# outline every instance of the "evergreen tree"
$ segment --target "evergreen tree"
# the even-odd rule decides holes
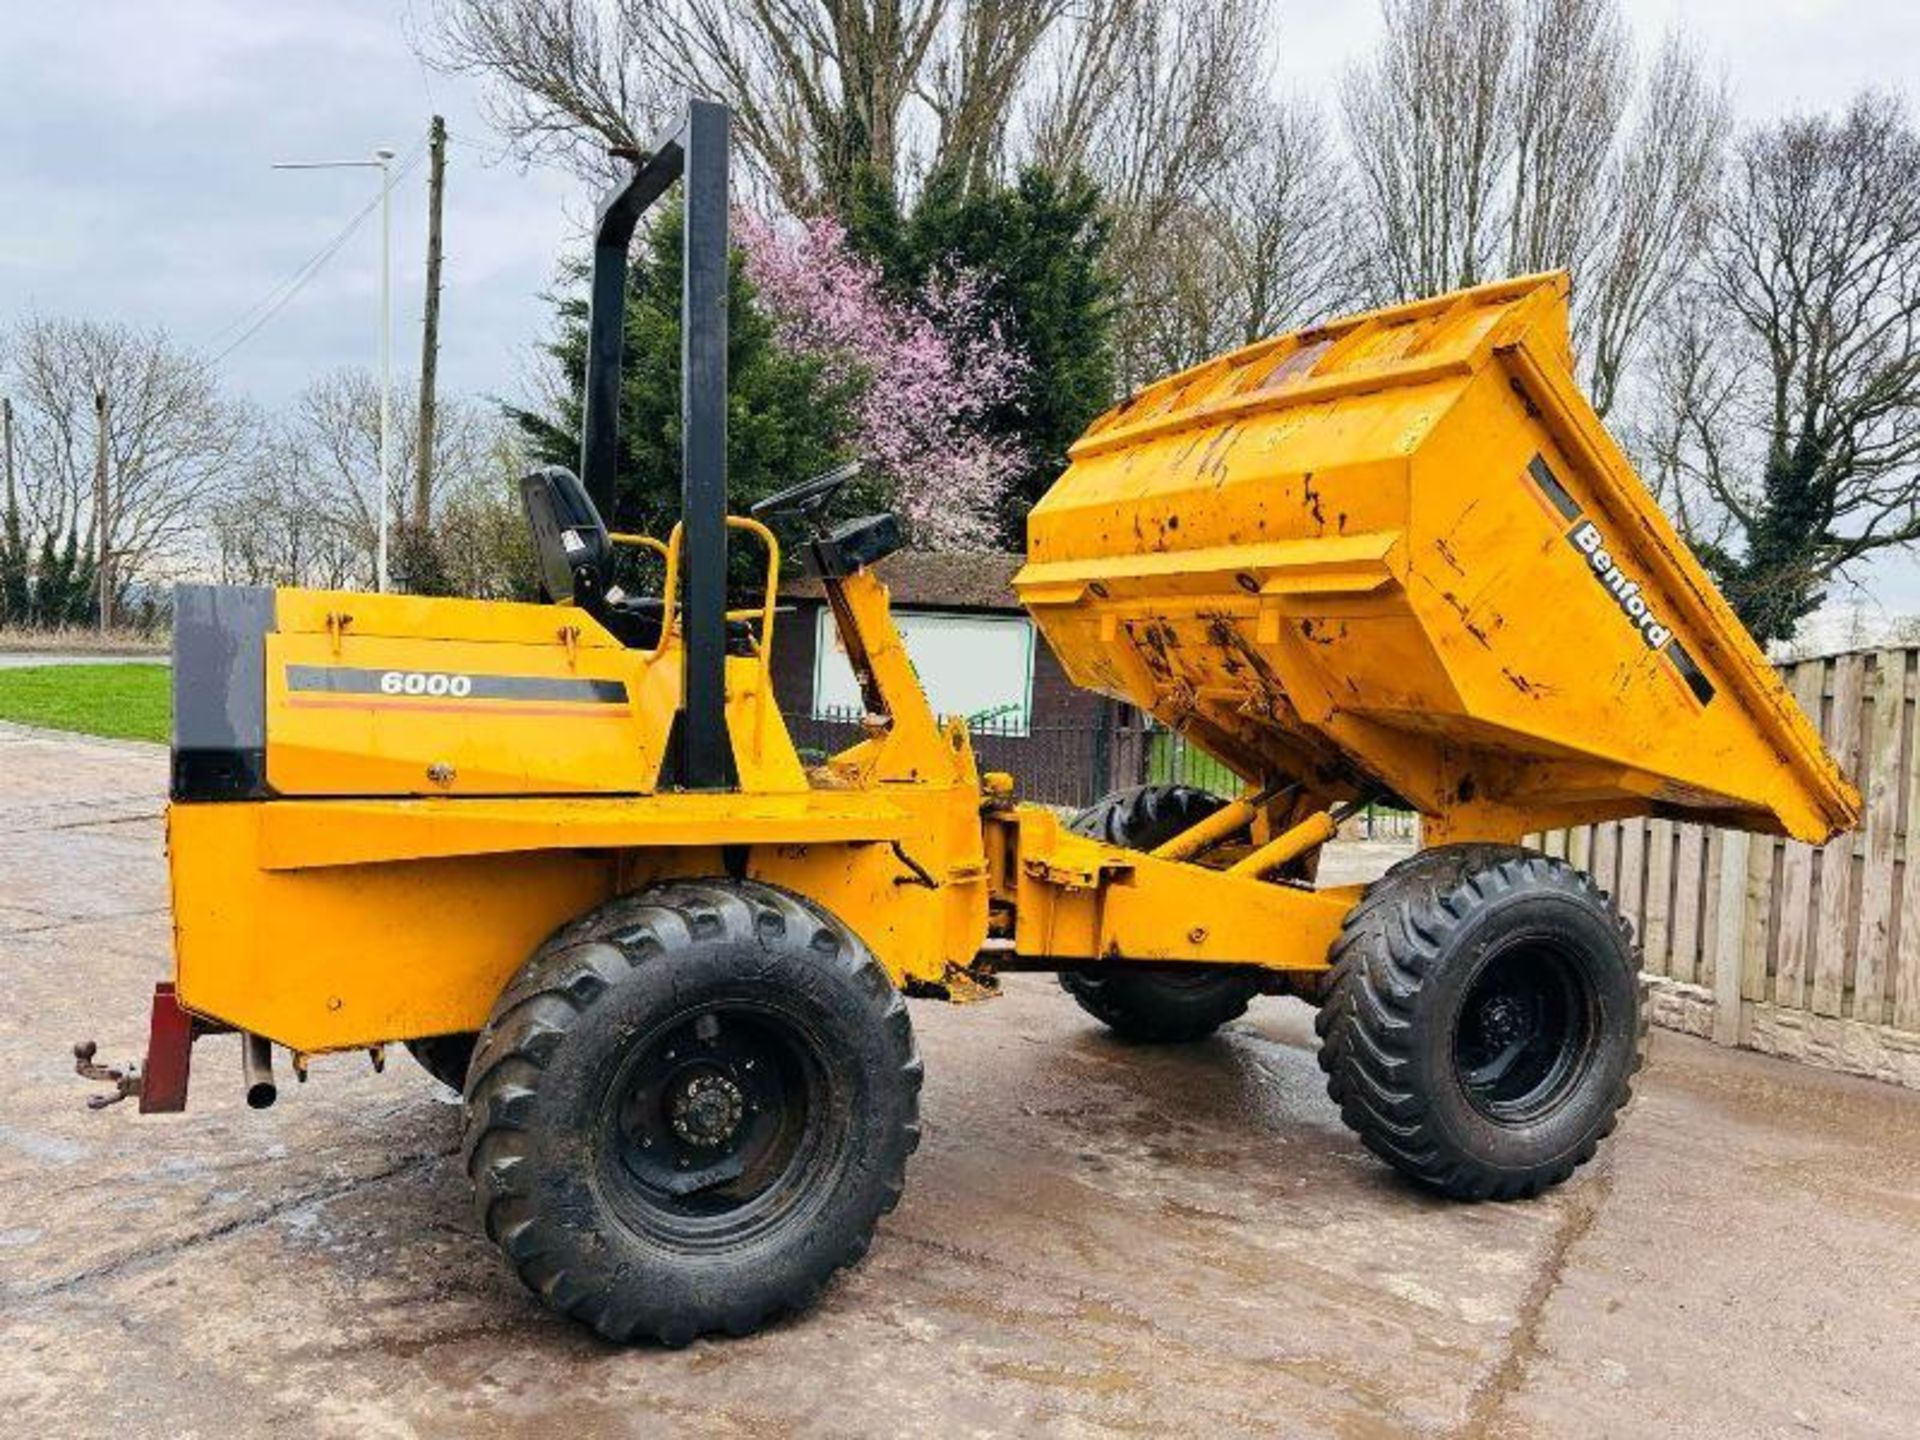
[[[57,545],[51,533],[43,537],[34,581],[32,611],[35,623],[46,628],[86,624],[95,617],[95,565],[93,556],[80,553],[78,534],[70,529],[61,543]]]
[[[968,189],[954,174],[936,174],[904,215],[890,182],[869,174],[855,181],[842,203],[842,216],[855,245],[876,259],[898,291],[911,292],[939,267],[968,268],[985,276],[988,305],[1028,363],[1022,391],[988,420],[991,429],[1017,439],[1030,458],[1029,467],[1009,491],[1001,523],[1003,544],[1024,549],[1024,515],[1065,468],[1067,450],[1089,422],[1113,402],[1116,380],[1112,342],[1112,288],[1103,266],[1111,231],[1100,192],[1085,176],[1062,177],[1029,168],[1010,186]]]
[[[677,207],[666,212],[640,242],[630,268],[625,320],[616,492],[608,527],[665,536],[679,516],[682,216]],[[730,508],[740,513],[762,495],[829,468],[843,456],[855,386],[829,381],[820,362],[790,354],[774,345],[770,322],[757,310],[736,251],[730,271],[728,452]],[[561,380],[557,413],[509,408],[537,460],[578,467],[587,330],[587,298],[576,291],[557,300],[558,333],[545,349]]]
[[[24,626],[29,623],[32,611],[30,550],[23,529],[17,503],[10,503],[0,529],[0,625]]]

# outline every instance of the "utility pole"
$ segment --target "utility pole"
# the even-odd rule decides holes
[[[0,397],[0,450],[4,455],[6,510],[0,525],[0,627],[10,623],[25,625],[30,619],[32,607],[23,529],[20,519],[16,482],[13,407],[10,397]]]
[[[97,538],[96,567],[97,614],[99,631],[104,635],[110,624],[111,591],[108,510],[108,399],[104,385],[95,387],[96,436],[94,522]]]
[[[429,521],[436,414],[437,355],[440,309],[443,241],[442,220],[445,173],[446,126],[443,117],[432,116],[429,137],[428,219],[425,301],[419,383],[417,452],[412,521],[423,533]]]
[[[4,450],[4,465],[6,496],[6,507],[5,518],[8,524],[14,523],[17,513],[13,409],[10,397],[0,397],[0,450]]]

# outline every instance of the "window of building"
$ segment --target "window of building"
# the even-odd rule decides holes
[[[991,733],[1024,736],[1030,731],[1034,637],[1031,621],[1020,615],[964,615],[896,611],[893,617],[936,714],[965,716],[971,725]],[[815,719],[841,718],[861,713],[862,700],[828,608],[819,607],[813,696]]]

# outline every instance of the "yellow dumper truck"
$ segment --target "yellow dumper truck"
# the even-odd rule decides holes
[[[546,468],[523,483],[550,604],[189,586],[178,593],[170,855],[177,956],[140,1066],[81,1065],[151,1111],[183,1108],[194,1039],[239,1031],[250,1100],[272,1102],[274,1048],[308,1057],[402,1044],[464,1097],[465,1159],[484,1229],[545,1301],[617,1340],[746,1331],[809,1302],[897,1200],[917,1137],[920,1071],[904,996],[979,998],[1008,970],[1051,970],[1092,1016],[1142,1042],[1201,1038],[1267,992],[1315,1002],[1330,1094],[1369,1149],[1420,1184],[1462,1199],[1527,1197],[1570,1176],[1613,1127],[1640,1059],[1644,1020],[1631,931],[1588,875],[1519,844],[1529,831],[1647,813],[1821,841],[1854,822],[1859,799],[1571,382],[1565,277],[1532,276],[1351,318],[1253,345],[1146,388],[1094,423],[1032,518],[1018,593],[1075,682],[1144,709],[1236,772],[1240,794],[1137,788],[1072,817],[1019,801],[1016,779],[978,772],[964,722],[931,712],[870,565],[900,543],[892,516],[831,517],[842,473],[794,486],[742,518],[725,512],[726,114],[699,102],[602,206],[593,282],[581,476]],[[626,249],[642,210],[681,180],[686,197],[683,521],[663,538],[609,534]],[[865,701],[864,738],[810,770],[802,764],[773,700],[782,525],[823,587]],[[1371,887],[1316,887],[1316,858],[1347,812],[1373,800],[1416,809],[1424,845]],[[627,594],[611,577],[622,544],[665,559],[661,594]],[[763,567],[757,602],[728,609],[728,554]]]

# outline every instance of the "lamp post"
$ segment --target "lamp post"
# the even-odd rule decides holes
[[[381,592],[388,590],[392,452],[391,395],[392,387],[391,364],[392,336],[391,293],[391,198],[393,149],[385,146],[376,149],[372,160],[325,162],[277,162],[271,168],[285,170],[357,169],[376,168],[381,171],[381,252],[379,470],[378,526],[376,553],[376,589]]]

